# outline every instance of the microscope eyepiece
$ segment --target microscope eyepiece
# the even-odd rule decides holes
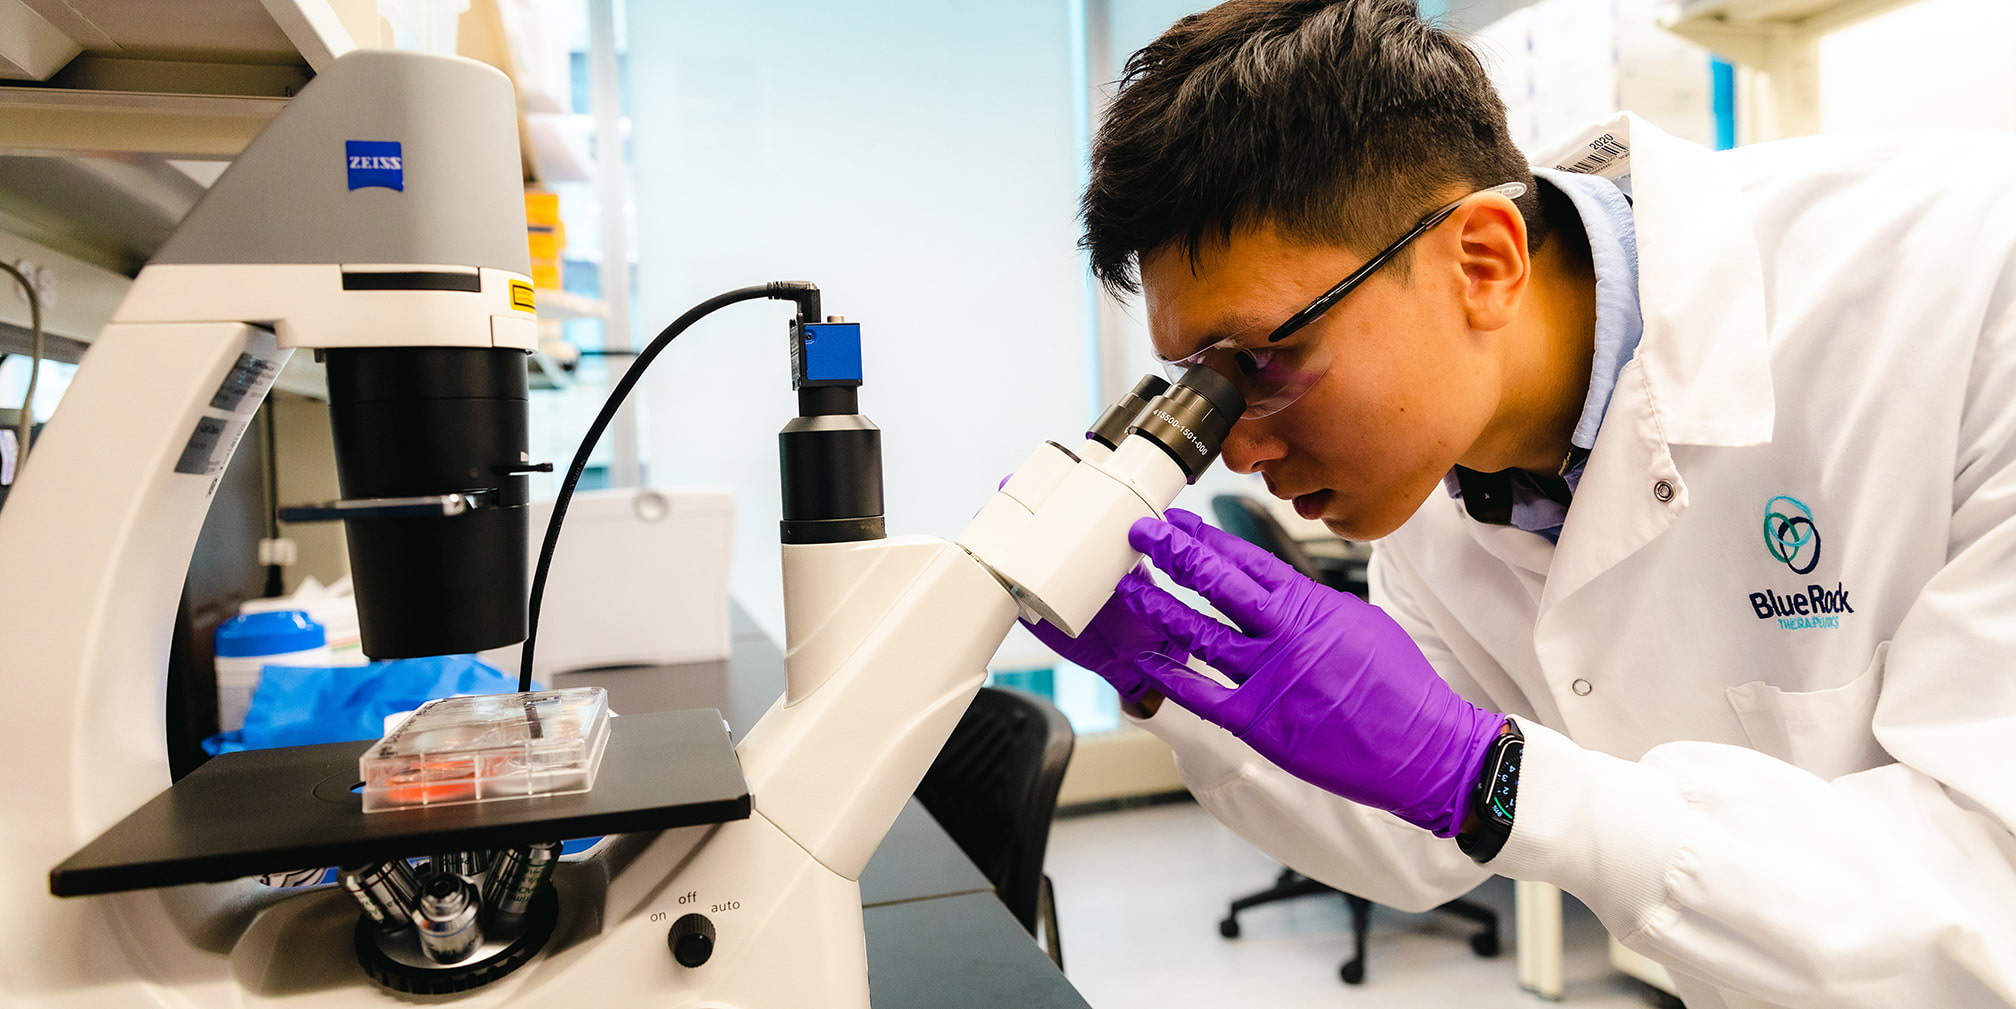
[[[1087,438],[1097,441],[1110,449],[1116,449],[1132,428],[1149,401],[1162,394],[1169,388],[1169,383],[1159,376],[1151,374],[1143,377],[1127,394],[1106,409],[1087,432]]]
[[[1226,418],[1226,428],[1244,413],[1246,403],[1243,395],[1230,379],[1209,368],[1201,367],[1188,368],[1180,380],[1176,383],[1177,387],[1190,390],[1209,400],[1221,416]]]
[[[1191,367],[1175,385],[1150,401],[1136,420],[1132,433],[1151,441],[1171,456],[1192,483],[1218,457],[1227,434],[1246,407],[1243,395],[1228,379],[1205,367]]]

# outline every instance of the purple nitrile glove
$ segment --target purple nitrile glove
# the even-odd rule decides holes
[[[1145,674],[1140,659],[1145,652],[1184,657],[1188,652],[1165,632],[1143,620],[1122,601],[1123,593],[1154,588],[1151,580],[1137,568],[1124,575],[1115,593],[1075,639],[1047,622],[1022,622],[1039,640],[1065,658],[1102,676],[1116,691],[1124,703],[1137,706],[1154,687]]]
[[[1131,527],[1128,541],[1177,582],[1199,593],[1239,625],[1236,629],[1186,606],[1151,583],[1126,583],[1116,595],[1147,627],[1159,629],[1238,685],[1228,689],[1186,667],[1180,655],[1141,655],[1138,672],[1166,697],[1236,736],[1261,755],[1295,776],[1351,800],[1382,809],[1445,838],[1457,833],[1488,748],[1504,725],[1504,716],[1470,705],[1443,681],[1403,629],[1375,605],[1318,584],[1260,548],[1206,524],[1194,513],[1172,508],[1166,520],[1140,519]]]

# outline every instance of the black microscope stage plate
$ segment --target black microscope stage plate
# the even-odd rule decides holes
[[[60,897],[206,882],[331,865],[354,865],[442,852],[506,848],[538,842],[741,820],[750,816],[751,797],[721,715],[711,708],[615,717],[593,790],[582,793],[364,813],[357,793],[358,759],[374,740],[241,752],[214,757],[50,871],[50,890]]]

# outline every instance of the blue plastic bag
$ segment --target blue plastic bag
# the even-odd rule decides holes
[[[366,666],[320,667],[268,666],[263,672],[241,730],[205,739],[204,748],[213,755],[243,750],[382,738],[385,716],[414,709],[429,700],[456,695],[514,692],[518,679],[467,654],[374,662]]]

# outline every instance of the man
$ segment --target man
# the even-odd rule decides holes
[[[2016,1005],[2016,267],[2016,142],[1980,137],[1792,141],[1712,154],[1623,115],[1528,161],[1508,141],[1501,107],[1475,57],[1400,0],[1237,0],[1182,21],[1133,58],[1095,146],[1083,241],[1105,284],[1142,291],[1157,354],[1232,377],[1250,406],[1225,443],[1224,460],[1344,537],[1376,540],[1372,606],[1315,584],[1184,512],[1137,524],[1130,539],[1160,570],[1209,599],[1231,627],[1131,575],[1083,636],[1044,638],[1116,685],[1132,713],[1174,746],[1188,785],[1215,814],[1297,870],[1389,905],[1427,909],[1495,874],[1558,884],[1593,908],[1620,942],[1669,966],[1690,1007]],[[1209,680],[1184,662],[1194,656],[1236,685]]]

